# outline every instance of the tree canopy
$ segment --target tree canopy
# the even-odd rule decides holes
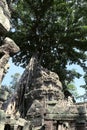
[[[11,76],[12,79],[10,83],[10,87],[14,93],[15,90],[16,92],[17,86],[17,85],[21,76],[19,73],[15,73],[16,74],[12,75]]]
[[[15,9],[12,14],[12,28],[10,34],[9,34],[11,38],[12,35],[12,37],[19,46],[21,50],[20,52],[13,57],[13,60],[18,66],[19,64],[24,67],[28,64],[29,60],[33,54],[37,54],[38,56],[39,62],[45,67],[55,72],[59,75],[60,79],[64,85],[66,79],[69,83],[70,82],[74,79],[75,76],[79,78],[81,75],[78,73],[74,71],[67,70],[67,66],[66,68],[67,63],[70,64],[77,64],[83,67],[84,71],[87,69],[85,63],[87,56],[85,52],[87,51],[87,13],[86,15],[87,9],[87,4],[86,0],[19,0],[17,4],[13,4]]]

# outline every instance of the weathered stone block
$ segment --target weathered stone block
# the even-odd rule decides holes
[[[8,92],[1,89],[0,90],[0,101],[3,101],[7,100],[7,96],[10,94]]]
[[[11,26],[10,21],[10,12],[8,8],[8,6],[5,0],[0,0],[0,35],[2,35],[6,33],[8,31],[9,31]]]

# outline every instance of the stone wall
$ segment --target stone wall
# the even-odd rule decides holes
[[[18,101],[18,105],[19,103],[18,109],[20,112],[21,116],[25,118],[31,122],[32,129],[43,130],[77,130],[81,128],[82,130],[86,130],[86,109],[86,105],[84,104],[75,104],[73,101],[72,96],[70,96],[66,100],[62,91],[62,85],[57,74],[46,69],[41,66],[38,62],[36,57],[35,56],[31,58],[31,59],[19,82],[18,87],[17,93],[19,98]]]
[[[11,26],[10,22],[10,18],[11,16],[10,12],[8,8],[8,6],[6,2],[6,0],[0,0],[0,35],[2,36],[9,31]]]

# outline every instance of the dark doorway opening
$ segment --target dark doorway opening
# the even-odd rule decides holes
[[[8,124],[6,124],[4,130],[11,130],[11,126]]]
[[[23,130],[23,126],[18,126],[17,130]]]

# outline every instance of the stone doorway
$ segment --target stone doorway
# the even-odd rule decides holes
[[[9,124],[5,124],[4,130],[11,130],[11,126]]]
[[[76,130],[86,130],[86,126],[85,123],[78,123],[80,124],[76,124]]]

